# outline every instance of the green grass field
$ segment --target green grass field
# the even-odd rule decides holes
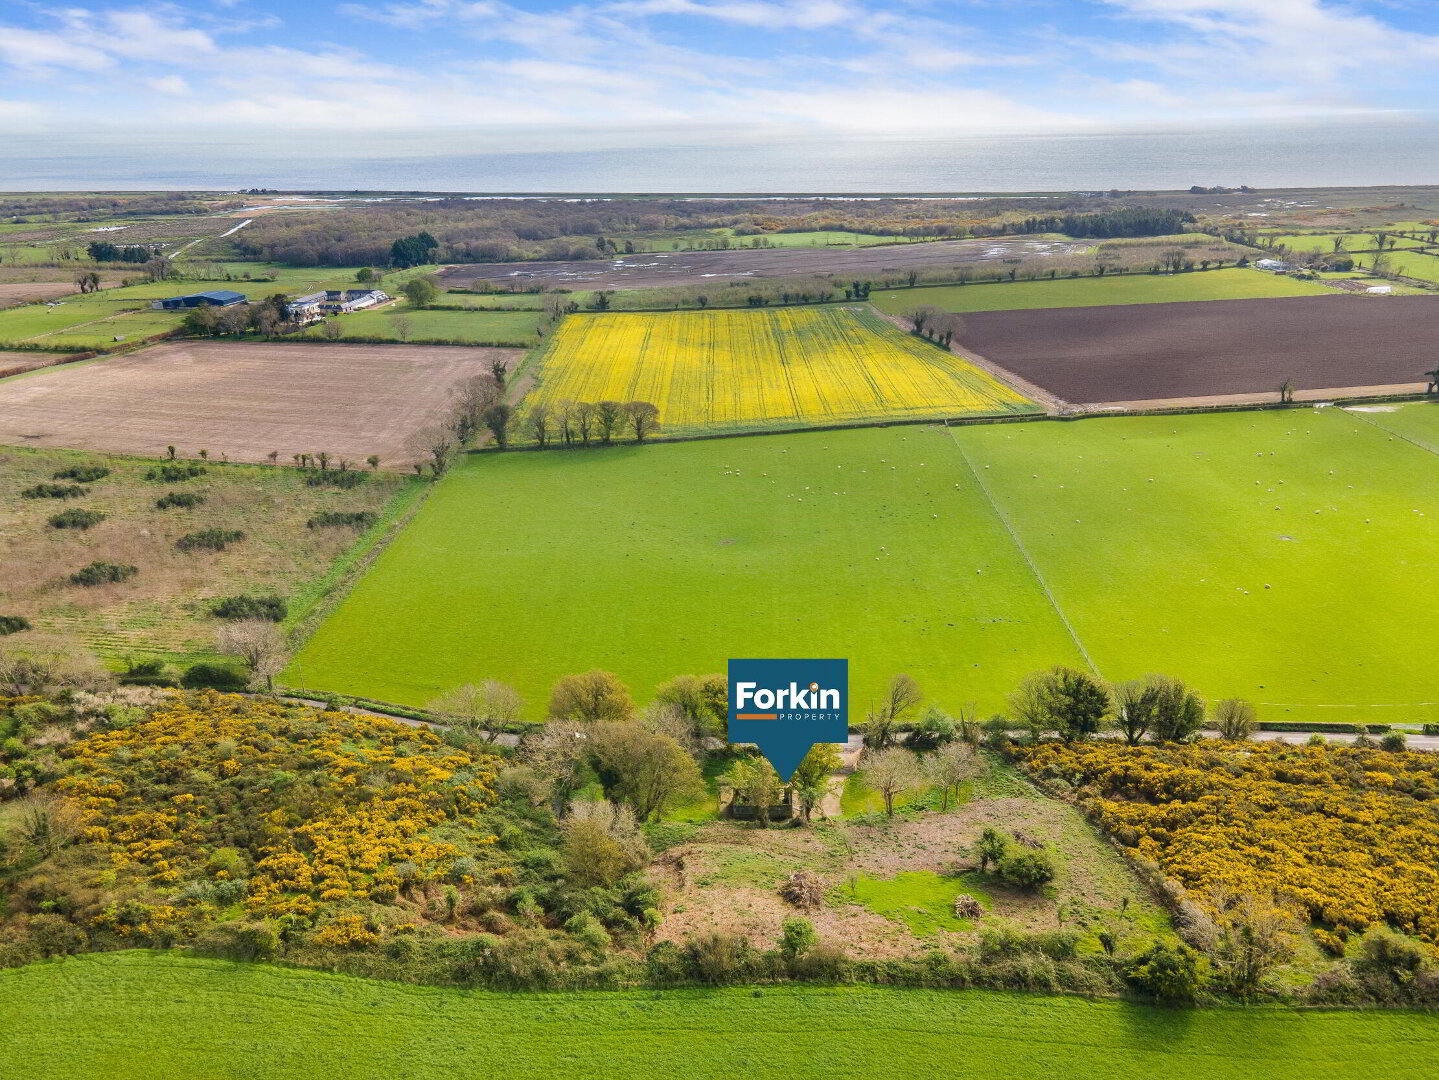
[[[480,311],[414,310],[402,302],[377,309],[336,316],[335,320],[344,330],[344,337],[379,337],[399,341],[448,340],[488,344],[526,346],[537,341],[536,327],[546,322],[543,313],[524,311]],[[320,323],[304,331],[306,336],[321,336]],[[402,334],[399,319],[408,320],[409,331]]]
[[[657,684],[680,673],[722,671],[729,656],[850,656],[853,707],[861,713],[895,672],[908,671],[952,705],[981,698],[987,708],[1038,662],[1077,661],[1078,655],[1027,568],[942,431],[917,428],[856,430],[649,446],[473,456],[457,466],[294,661],[287,683],[419,705],[449,686],[489,676],[516,684],[538,719],[555,679],[598,666],[620,673],[644,699]]]
[[[968,873],[955,875],[939,874],[932,871],[906,871],[889,878],[879,878],[869,875],[858,875],[844,882],[835,889],[834,896],[838,902],[858,904],[906,926],[916,935],[930,937],[941,931],[959,932],[974,929],[974,920],[955,917],[954,901],[962,892],[974,896],[987,910],[992,904],[977,874]]]
[[[656,684],[679,673],[722,670],[727,658],[745,655],[835,655],[851,659],[852,711],[861,716],[893,673],[909,671],[942,706],[997,711],[1025,672],[1083,659],[1061,613],[1102,674],[1118,681],[1158,670],[1185,678],[1210,697],[1238,696],[1259,703],[1261,719],[1411,722],[1439,718],[1427,668],[1414,657],[1439,631],[1434,582],[1439,566],[1439,457],[1379,425],[1439,447],[1439,407],[1419,403],[1393,413],[1353,414],[1333,409],[933,428],[872,429],[603,450],[476,456],[461,464],[300,653],[286,677],[292,685],[419,705],[446,687],[487,677],[515,683],[537,718],[555,678],[594,667],[616,671],[645,699]]]
[[[1332,292],[1320,285],[1250,269],[1232,268],[1171,275],[1131,274],[1049,281],[1010,282],[911,288],[872,293],[870,300],[877,308],[891,314],[902,314],[925,304],[957,312],[1010,310],[1318,295]]]
[[[1387,1011],[1289,1011],[1273,1008],[1174,1010],[1118,1002],[973,991],[925,991],[854,987],[528,993],[465,991],[373,982],[322,973],[143,952],[92,955],[0,973],[0,1052],[16,1074],[34,1080],[329,1080],[404,1080],[425,1077],[483,1080],[661,1080],[680,1068],[695,1080],[732,1080],[737,1076],[789,1076],[847,1080],[983,1077],[987,1080],[1047,1080],[1056,1075],[1098,1080],[1191,1076],[1212,1080],[1428,1080],[1439,1068],[1439,1022],[1430,1014]]]

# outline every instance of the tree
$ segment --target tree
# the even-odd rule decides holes
[[[1425,393],[1439,393],[1439,367],[1425,372],[1427,383]]]
[[[719,778],[720,782],[732,788],[735,800],[740,804],[754,807],[758,824],[763,828],[769,825],[769,807],[783,798],[785,785],[767,758],[746,755],[735,760],[727,772]]]
[[[512,686],[495,680],[485,680],[478,684],[468,683],[455,687],[431,701],[426,708],[442,717],[449,726],[493,744],[500,733],[520,720],[523,707],[523,698]]]
[[[85,826],[83,814],[78,805],[49,791],[37,791],[8,806],[6,818],[0,821],[0,854],[9,847],[45,860],[80,836]]]
[[[1254,708],[1249,702],[1233,698],[1220,700],[1214,704],[1212,712],[1212,724],[1218,731],[1222,739],[1240,741],[1249,739],[1257,728],[1257,722]]]
[[[221,654],[237,658],[243,663],[253,680],[263,679],[266,691],[273,691],[273,676],[283,669],[286,657],[284,636],[273,622],[265,619],[235,621],[221,627],[216,634],[216,647]]]
[[[1286,378],[1280,385],[1279,389],[1280,399],[1280,403],[1292,403],[1294,388],[1292,380]]]
[[[612,673],[596,669],[585,673],[567,676],[559,680],[553,688],[549,705],[549,717],[588,723],[628,720],[633,711],[634,705],[627,687]]]
[[[1118,685],[1114,690],[1115,708],[1118,724],[1127,745],[1134,746],[1140,743],[1153,724],[1157,703],[1157,691],[1149,681],[1135,680]]]
[[[978,862],[980,872],[985,871],[992,866],[997,868],[1006,856],[1009,845],[1008,838],[993,827],[985,827],[974,846],[974,855]]]
[[[498,402],[483,410],[482,419],[484,424],[491,434],[496,445],[502,450],[507,448],[509,432],[512,424],[513,416],[513,409],[508,403]]]
[[[332,318],[324,321],[321,325],[321,332],[325,338],[332,341],[337,340],[342,336],[344,331],[342,326],[337,319]]]
[[[892,677],[883,700],[879,706],[870,712],[866,719],[863,740],[867,749],[883,750],[897,742],[896,725],[923,700],[923,694],[913,676],[901,673]]]
[[[1180,680],[1162,675],[1147,676],[1155,691],[1155,706],[1153,736],[1159,742],[1188,742],[1203,727],[1204,711],[1202,700]]]
[[[631,806],[640,822],[660,816],[668,806],[701,796],[704,792],[703,779],[694,760],[675,739],[656,733],[633,721],[606,722],[594,725],[590,741],[591,751],[608,793]]]
[[[562,853],[568,879],[579,887],[612,887],[628,874],[640,869],[648,862],[650,851],[631,808],[604,800],[572,802],[560,828],[563,834]]]
[[[929,751],[953,742],[959,735],[959,726],[954,718],[932,703],[927,707],[914,726],[907,743],[909,748],[916,751]]]
[[[551,412],[548,406],[542,403],[536,403],[529,408],[526,415],[525,422],[531,436],[538,447],[543,448],[547,445],[550,433]]]
[[[1200,924],[1196,942],[1213,960],[1217,980],[1233,993],[1243,996],[1253,995],[1267,974],[1292,956],[1300,930],[1299,920],[1272,897],[1237,893],[1223,887],[1216,887],[1208,893],[1206,906],[1212,913],[1212,920]]]
[[[401,289],[401,293],[414,309],[424,309],[433,304],[439,295],[439,289],[431,278],[423,276],[418,276],[407,281]]]
[[[623,406],[618,401],[606,400],[595,404],[595,419],[602,444],[609,445],[613,440],[613,436],[619,429],[623,415]]]
[[[1062,666],[1028,676],[1011,698],[1011,708],[1015,715],[1035,732],[1055,730],[1065,742],[1081,740],[1099,731],[1112,710],[1112,697],[1107,686],[1094,675],[1075,669]]]
[[[780,943],[780,952],[786,961],[793,962],[808,953],[817,943],[816,931],[811,921],[802,917],[792,917],[785,920],[782,925],[782,935]]]
[[[455,447],[454,437],[449,427],[442,424],[433,424],[419,430],[411,437],[410,446],[419,453],[428,455],[431,460],[432,470],[436,479],[446,472]]]
[[[923,767],[926,778],[942,792],[942,811],[947,811],[951,792],[957,799],[960,786],[979,772],[979,758],[973,745],[962,741],[952,741],[938,748],[924,760]]]
[[[626,420],[635,437],[636,443],[642,444],[647,436],[659,427],[659,413],[657,407],[652,403],[644,401],[632,401],[624,404],[623,411]]]
[[[99,274],[94,271],[85,271],[76,275],[75,283],[79,292],[85,294],[100,291],[101,281]]]
[[[585,402],[575,402],[573,408],[572,413],[576,436],[582,444],[589,444],[592,430],[596,420],[596,407],[593,403]]]
[[[728,713],[728,686],[726,676],[718,673],[700,676],[681,675],[657,687],[654,697],[656,702],[673,705],[686,717],[696,738],[725,738]]]
[[[1149,950],[1130,961],[1124,968],[1124,977],[1136,988],[1160,1001],[1175,1003],[1193,1002],[1206,983],[1207,963],[1201,954],[1183,943],[1171,944],[1157,940]]]
[[[866,752],[863,762],[865,779],[869,786],[879,792],[883,798],[886,814],[892,817],[894,812],[894,801],[899,794],[916,786],[922,777],[916,754],[902,747],[895,746],[880,751]]]
[[[396,315],[390,319],[390,325],[396,337],[402,341],[407,341],[411,335],[413,328],[413,323],[411,319],[403,315]]]
[[[831,776],[841,770],[842,762],[837,745],[830,743],[816,743],[811,747],[791,778],[790,783],[799,804],[802,820],[808,824],[814,810],[822,801],[828,792]]]

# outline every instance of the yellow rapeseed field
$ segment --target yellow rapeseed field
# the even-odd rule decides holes
[[[653,314],[587,314],[567,317],[545,346],[536,400],[552,406],[559,401],[645,400],[657,405],[664,431],[674,432],[833,424],[886,418],[931,417],[1032,412],[1038,407],[1001,382],[962,359],[901,331],[865,307],[825,307]]]

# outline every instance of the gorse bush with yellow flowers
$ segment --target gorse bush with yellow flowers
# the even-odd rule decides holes
[[[404,865],[411,881],[442,877],[466,851],[430,835],[441,823],[465,820],[493,802],[494,759],[448,748],[433,732],[374,717],[293,709],[240,697],[208,694],[173,700],[141,722],[81,738],[61,751],[71,767],[52,790],[75,804],[81,816],[83,841],[102,848],[114,868],[134,868],[159,885],[175,885],[204,876],[221,882],[243,872],[249,881],[244,908],[258,915],[314,914],[319,904],[393,890],[403,883],[396,867]]]
[[[1326,746],[1300,747],[1278,743],[1205,743],[1128,747],[1112,743],[1045,743],[1015,748],[1019,761],[1035,778],[1070,788],[1094,821],[1133,854],[1156,865],[1198,898],[1220,889],[1251,895],[1273,895],[1305,915],[1325,933],[1319,940],[1335,953],[1350,935],[1383,923],[1430,943],[1439,943],[1439,755]]]

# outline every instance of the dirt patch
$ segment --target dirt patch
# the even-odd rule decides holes
[[[1433,342],[1439,338],[1439,297],[1357,297],[1335,296],[971,313],[965,316],[964,346],[1069,402],[1133,405],[1154,400],[1253,394],[1277,396],[1277,387],[1287,379],[1300,391],[1413,383],[1434,365]]]
[[[50,281],[48,282],[0,282],[0,308],[6,308],[43,300],[47,300],[75,293],[77,289],[74,281]]]
[[[522,354],[519,350],[393,345],[307,345],[186,342],[168,343],[99,362],[35,373],[0,385],[0,442],[35,446],[64,447],[159,456],[172,444],[189,456],[204,448],[213,459],[262,462],[272,450],[286,463],[293,454],[323,451],[358,462],[375,453],[386,468],[405,468],[417,455],[407,445],[413,433],[446,411],[454,385],[468,376],[489,372],[491,359],[505,356],[515,368]]]
[[[950,264],[960,265],[1040,256],[1076,254],[1087,250],[1086,245],[1022,239],[942,241],[851,249],[766,249],[743,251],[652,253],[613,260],[468,264],[448,267],[437,274],[446,287],[463,288],[483,280],[523,290],[547,287],[586,289],[627,289],[695,285],[718,279],[770,278],[825,274],[867,273]]]

